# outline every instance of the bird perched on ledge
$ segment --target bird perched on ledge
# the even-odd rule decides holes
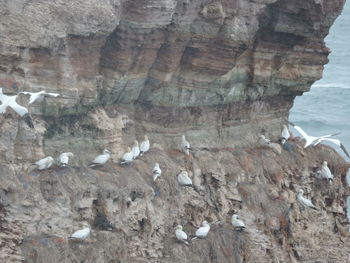
[[[241,230],[241,231],[245,229],[246,228],[244,223],[243,221],[239,219],[237,214],[233,214],[231,220],[231,222],[235,230]]]
[[[181,148],[182,151],[187,155],[191,154],[190,153],[190,143],[186,140],[185,135],[182,135]]]
[[[150,149],[150,144],[147,134],[146,136],[145,134],[144,139],[141,143],[140,148],[140,156],[141,156],[145,153]]]
[[[44,158],[40,160],[39,159],[36,163],[35,161],[35,165],[36,165],[38,170],[43,170],[47,169],[51,167],[54,161],[54,159],[50,156]]]
[[[186,245],[190,245],[189,244],[187,240],[188,240],[187,234],[183,231],[183,227],[181,225],[177,225],[175,228],[175,233],[177,240],[178,240],[186,244]]]
[[[109,150],[105,149],[104,149],[102,154],[95,157],[95,158],[91,163],[89,166],[89,167],[93,167],[103,165],[110,159],[111,152]]]
[[[159,163],[156,163],[152,171],[153,177],[153,181],[154,181],[160,176],[162,172],[160,168]]]
[[[313,205],[311,200],[304,197],[303,196],[304,191],[301,189],[300,188],[297,192],[297,201],[301,204],[303,208],[311,208],[315,210],[317,210],[315,206]]]

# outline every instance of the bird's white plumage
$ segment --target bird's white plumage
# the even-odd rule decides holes
[[[260,135],[259,138],[259,143],[263,145],[270,145],[271,143],[271,141],[263,135]]]
[[[153,181],[154,181],[160,176],[162,172],[160,168],[159,163],[156,163],[152,171],[153,175]]]
[[[328,166],[328,164],[325,160],[322,164],[321,168],[319,172],[320,176],[322,179],[333,180],[334,177],[330,170]]]
[[[37,165],[38,170],[42,170],[50,168],[52,166],[54,159],[50,156],[44,158],[40,160],[39,159],[36,163],[35,161],[35,165]]]
[[[140,156],[141,156],[148,151],[149,151],[150,147],[150,143],[147,135],[145,135],[144,140],[141,142],[140,147]]]
[[[281,137],[286,139],[287,140],[289,139],[290,135],[289,129],[288,129],[287,125],[283,125],[282,134],[281,132]]]
[[[243,229],[245,228],[245,225],[243,221],[238,218],[238,215],[234,214],[233,216],[232,214],[231,222],[234,228],[238,228]]]
[[[132,148],[133,159],[135,159],[140,155],[140,151],[139,144],[137,140],[136,141],[135,139],[134,144]]]
[[[187,239],[188,238],[186,233],[184,232],[182,227],[181,225],[177,225],[175,229],[175,233],[176,237],[178,240],[187,244],[188,244]]]
[[[84,228],[81,229],[75,232],[71,235],[71,238],[76,239],[83,239],[87,238],[90,234],[90,228],[88,224],[84,224]]]
[[[6,95],[2,93],[2,90],[0,93],[0,100],[2,104],[0,106],[0,113],[5,113],[8,106],[9,107],[10,107],[17,113],[21,116],[23,116],[28,113],[28,109],[20,105],[16,102],[17,97],[18,97],[17,95],[11,96]]]
[[[185,135],[182,135],[181,148],[181,149],[185,154],[189,155],[190,151],[189,153],[190,147],[190,143],[186,140]]]
[[[131,151],[130,147],[128,147],[127,150],[126,154],[125,152],[122,158],[121,159],[121,164],[127,164],[132,162],[133,160],[133,155],[134,157],[132,150]]]
[[[97,165],[102,165],[106,163],[110,158],[111,152],[105,149],[104,149],[102,154],[95,157],[94,159],[89,166],[92,167],[96,166]]]
[[[204,238],[208,235],[210,228],[210,226],[208,222],[207,221],[203,221],[202,223],[202,227],[198,228],[195,234],[196,237],[200,238]]]
[[[304,131],[298,126],[291,123],[291,124],[302,136],[306,141],[304,148],[306,148],[311,145],[313,145],[315,146],[324,140],[330,140],[326,138],[328,138],[337,134],[331,134],[317,137],[313,136],[311,136],[307,135],[305,131]]]
[[[311,200],[304,197],[303,196],[304,191],[301,189],[299,189],[297,193],[297,200],[303,207],[307,208],[311,208],[315,209],[317,208],[313,205]]]
[[[74,156],[73,153],[69,152],[63,152],[65,153],[61,153],[59,157],[59,161],[62,166],[65,166],[69,164],[69,158]]]
[[[184,186],[188,185],[186,186],[192,185],[192,181],[187,172],[188,171],[182,171],[178,174],[178,178],[177,178],[180,185],[184,185]]]
[[[29,103],[30,104],[31,104],[37,101],[39,102],[43,100],[45,96],[53,97],[57,97],[61,95],[57,93],[49,93],[42,90],[43,91],[35,92],[28,92],[26,91],[20,92],[21,94],[28,95],[30,96]]]

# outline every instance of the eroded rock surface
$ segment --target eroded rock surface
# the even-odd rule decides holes
[[[31,130],[11,109],[0,117],[0,261],[11,262],[174,262],[349,262],[348,236],[345,213],[345,197],[350,194],[344,178],[349,166],[334,150],[324,146],[303,150],[299,141],[296,153],[276,153],[272,149],[257,147],[258,134],[264,134],[276,140],[295,97],[308,90],[311,84],[320,77],[329,52],[323,41],[332,23],[341,11],[345,0],[231,0],[212,1],[206,0],[102,0],[60,0],[56,1],[0,0],[0,83],[5,93],[45,90],[62,94],[57,98],[46,98],[43,102],[28,105],[28,98],[20,95],[21,105],[28,106],[36,128]],[[144,134],[150,135],[152,150],[129,167],[122,168],[116,163],[135,138],[141,140]],[[193,234],[203,219],[209,220],[212,227],[207,240],[196,240],[188,246],[178,243],[174,237],[174,226],[181,223],[188,234]],[[61,169],[56,166],[46,171],[37,172],[31,164],[47,155],[57,157],[60,152],[73,151],[72,167]],[[81,221],[88,221],[92,227],[91,237],[82,243],[68,242],[67,237],[80,227]],[[301,187],[316,204],[318,211],[301,211],[295,199],[295,191]],[[314,174],[324,159],[336,176],[333,184],[315,179]],[[110,162],[102,168],[90,169],[86,165],[105,148],[113,152]],[[192,174],[194,188],[178,186],[175,176],[184,168]],[[248,230],[242,233],[233,231],[229,218],[235,211],[248,225]],[[183,133],[195,150],[189,158],[178,151],[180,138]],[[155,162],[159,163],[163,173],[153,184],[151,172]]]

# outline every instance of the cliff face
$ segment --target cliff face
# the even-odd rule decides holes
[[[321,254],[320,261],[348,262],[349,251],[343,248],[338,230],[333,232],[336,214],[341,222],[344,217],[343,207],[347,189],[344,181],[347,165],[330,149],[322,147],[305,151],[300,148],[295,155],[277,155],[269,150],[256,148],[257,135],[264,134],[276,138],[296,96],[308,90],[313,82],[320,78],[329,52],[323,41],[330,27],[341,11],[345,0],[223,0],[219,1],[199,0],[60,0],[56,1],[0,0],[0,84],[6,93],[44,90],[62,94],[57,98],[49,98],[29,106],[27,98],[20,96],[21,105],[27,105],[34,119],[35,130],[30,129],[13,111],[0,116],[0,201],[1,257],[11,262],[24,258],[29,262],[264,262],[292,261],[313,262]],[[115,164],[125,149],[135,138],[140,139],[143,134],[149,135],[154,150],[130,168],[121,168]],[[214,224],[208,240],[199,241],[187,248],[173,239],[173,224],[182,222],[186,231],[193,232],[204,217]],[[61,170],[56,167],[46,172],[32,171],[30,163],[48,155],[54,156],[65,151],[75,152],[74,166]],[[317,212],[298,213],[293,192],[300,187],[307,187],[321,209]],[[309,178],[322,160],[328,160],[338,177],[332,187]],[[84,244],[67,243],[66,238],[84,219],[93,226],[92,238]],[[112,151],[112,162],[100,170],[86,169],[86,164],[105,147]],[[197,190],[177,187],[176,176],[181,167],[193,172]],[[227,220],[234,211],[239,211],[251,230],[242,234],[233,232]],[[180,134],[186,134],[196,151],[191,159],[169,149],[178,149]],[[156,185],[152,184],[149,171],[155,162],[160,162],[164,174]]]

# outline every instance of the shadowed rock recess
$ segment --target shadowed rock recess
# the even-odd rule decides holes
[[[341,11],[345,0],[61,0],[54,1],[25,0],[0,0],[0,84],[5,94],[15,94],[22,90],[56,92],[62,95],[29,105],[26,97],[21,95],[18,102],[28,107],[34,121],[35,129],[31,129],[11,110],[0,116],[0,262],[89,262],[93,263],[200,262],[350,262],[349,234],[347,230],[345,199],[350,193],[345,177],[350,165],[328,146],[303,149],[303,143],[297,138],[292,141],[296,146],[294,154],[284,151],[280,154],[257,144],[258,134],[264,134],[276,140],[295,98],[308,90],[313,82],[321,78],[329,51],[324,42],[330,27]],[[120,167],[117,163],[126,149],[135,139],[142,140],[144,133],[150,137],[151,150],[128,167]],[[57,157],[60,152],[74,152],[71,166],[64,168],[56,166],[44,171],[33,170],[32,163],[48,155]],[[193,235],[204,219],[212,225],[208,237],[203,240],[195,240],[188,246],[175,240],[174,227],[180,223],[188,235]],[[88,221],[92,230],[90,237],[82,242],[73,242],[66,239],[80,227],[83,221]],[[102,168],[88,169],[87,164],[105,148],[112,152],[111,160]],[[315,178],[316,172],[325,159],[335,177],[333,184]],[[307,197],[312,199],[318,210],[301,210],[295,194],[298,189],[303,189]],[[192,175],[193,187],[180,187],[175,176],[184,168]],[[245,232],[234,231],[229,219],[236,212],[248,227]],[[189,157],[178,151],[183,133],[195,149]],[[163,174],[153,183],[151,170],[157,161]]]

